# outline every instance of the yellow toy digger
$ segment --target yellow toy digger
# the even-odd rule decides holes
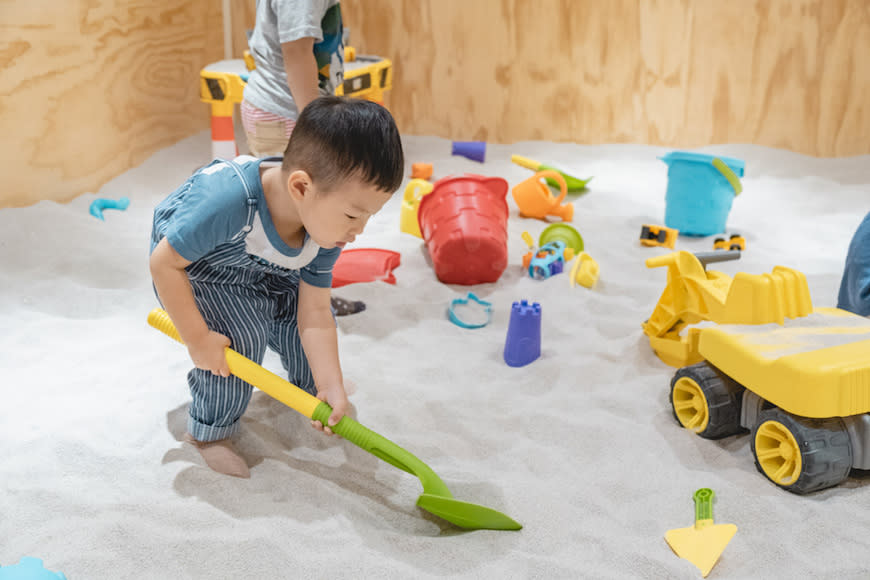
[[[740,258],[740,251],[731,250],[694,254],[682,251],[646,260],[647,267],[668,267],[667,284],[650,318],[641,325],[654,351],[665,363],[679,368],[672,379],[670,399],[678,423],[706,438],[715,439],[749,430],[756,467],[776,485],[800,495],[837,485],[847,477],[851,468],[870,470],[870,323],[868,319],[837,308],[813,308],[805,275],[794,269],[778,266],[765,275],[738,273],[733,278],[720,272],[706,270],[706,264]]]

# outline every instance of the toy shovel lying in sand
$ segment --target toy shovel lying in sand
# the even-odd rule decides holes
[[[426,464],[406,450],[348,417],[344,416],[332,429],[332,431],[386,462],[419,478],[423,486],[423,492],[416,503],[419,507],[450,522],[459,527],[469,529],[518,530],[523,526],[506,515],[486,507],[454,499],[446,484]],[[230,371],[236,376],[304,415],[325,425],[332,411],[329,405],[231,349],[226,347],[226,357]],[[148,316],[148,324],[181,343],[182,341],[167,313],[161,309],[155,309]]]
[[[714,492],[708,488],[700,488],[693,495],[695,506],[695,526],[670,530],[665,534],[665,539],[674,552],[680,557],[687,560],[699,568],[703,577],[707,576],[734,535],[737,531],[737,526],[733,524],[713,524],[712,503]]]
[[[564,172],[552,166],[547,165],[534,160],[523,157],[519,155],[512,155],[511,159],[513,163],[536,172],[547,171],[554,171],[560,174],[565,180],[568,193],[577,193],[584,192],[587,188],[587,184],[593,178],[580,179]],[[547,182],[551,187],[560,188],[560,183],[551,177],[547,177]]]

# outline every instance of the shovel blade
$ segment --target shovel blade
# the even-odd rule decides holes
[[[687,560],[699,568],[703,576],[707,576],[714,566],[725,548],[737,531],[737,526],[733,524],[716,524],[699,529],[694,526],[685,528],[671,530],[666,533],[665,538],[672,550],[680,557]]]
[[[554,167],[541,164],[536,171],[540,171],[549,170],[556,171],[561,174],[566,183],[566,188],[568,193],[576,193],[584,191],[587,187],[587,183],[592,179],[591,177],[584,180],[568,174]],[[559,188],[561,184],[556,180],[549,177],[545,179],[550,187]]]
[[[493,509],[483,506],[433,494],[423,493],[416,502],[419,507],[450,522],[459,527],[466,529],[519,530],[523,526],[506,515]]]

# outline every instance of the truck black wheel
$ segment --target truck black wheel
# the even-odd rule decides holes
[[[852,465],[852,452],[850,439],[843,421],[840,417],[820,419],[811,419],[792,415],[778,408],[772,408],[762,412],[752,433],[751,444],[757,469],[778,486],[797,494],[804,494],[837,485],[847,478]]]
[[[678,422],[684,427],[694,431],[704,438],[717,439],[741,432],[740,418],[743,390],[741,385],[705,361],[679,369],[672,378],[670,397],[674,415]]]

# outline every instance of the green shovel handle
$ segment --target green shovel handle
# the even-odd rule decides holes
[[[713,513],[712,506],[714,495],[713,489],[708,488],[702,488],[694,491],[693,498],[695,506],[695,528],[701,528],[712,524],[713,518]]]
[[[414,455],[387,439],[365,427],[349,417],[344,416],[331,430],[368,452],[396,467],[420,478],[425,493],[451,498],[452,495],[446,485],[435,472]],[[333,409],[325,402],[321,401],[295,385],[267,370],[227,346],[225,350],[228,365],[232,374],[254,386],[309,418],[319,421],[326,426]],[[148,323],[170,337],[183,344],[181,337],[167,313],[161,309],[156,308],[148,314]]]
[[[384,437],[345,415],[338,423],[329,428],[335,433],[382,460],[408,473],[419,477],[423,485],[425,493],[442,496],[449,498],[453,496],[446,485],[434,471],[418,458],[406,450]],[[325,402],[321,402],[314,410],[311,418],[326,425],[332,410],[331,406]]]
[[[739,195],[742,191],[742,185],[738,177],[728,165],[719,158],[714,158],[712,161],[713,166],[726,178],[735,191],[735,196]]]

